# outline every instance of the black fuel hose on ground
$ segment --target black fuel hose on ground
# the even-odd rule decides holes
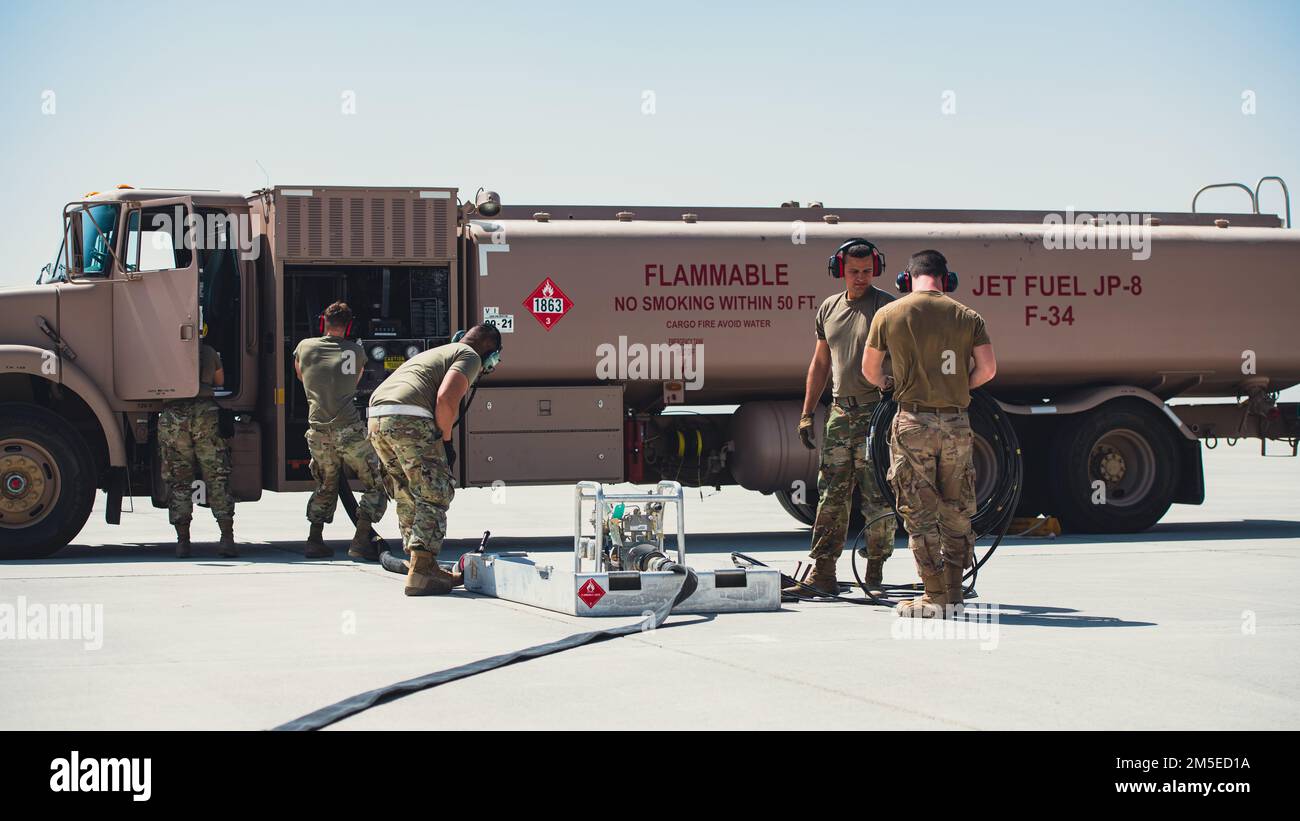
[[[695,573],[689,568],[670,562],[664,569],[682,576],[682,584],[675,595],[647,618],[624,626],[575,634],[559,640],[472,662],[381,687],[353,696],[280,725],[272,729],[294,731],[317,730],[359,713],[374,706],[420,691],[520,662],[542,657],[589,644],[631,635],[662,627],[673,608],[689,597],[697,587],[698,581]]]
[[[384,550],[380,555],[380,565],[387,571],[403,575],[407,574],[409,570],[408,560],[395,555],[388,550]]]
[[[783,591],[790,587],[797,587],[807,591],[808,595],[791,594],[783,592],[783,600],[812,601],[819,601],[830,600],[853,604],[885,603],[876,601],[867,601],[851,598],[836,594],[828,594],[784,573],[779,573],[780,579]],[[770,566],[752,556],[739,552],[731,552],[730,557],[734,565],[742,568],[747,566],[769,568]]]

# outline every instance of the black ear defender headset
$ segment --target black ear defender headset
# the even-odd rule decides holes
[[[886,267],[885,255],[878,247],[865,238],[852,238],[840,246],[828,261],[828,272],[831,277],[843,279],[844,275],[844,257],[848,250],[855,247],[862,246],[870,249],[872,264],[872,277],[878,277],[882,275]]]
[[[485,375],[489,374],[499,365],[503,348],[503,344],[494,351],[483,358],[481,374]],[[464,330],[458,330],[452,338],[451,342],[458,342],[462,340],[468,332]]]
[[[957,291],[959,281],[957,272],[947,270],[947,260],[940,255],[944,266],[944,272],[942,278],[944,292],[949,293]],[[896,275],[896,286],[899,292],[906,293],[911,292],[913,285],[911,273],[905,271]]]
[[[320,335],[325,335],[326,331],[326,322],[324,312],[318,316],[318,327]],[[345,337],[352,338],[354,320],[349,320],[345,332]]]

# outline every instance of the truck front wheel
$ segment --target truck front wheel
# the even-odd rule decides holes
[[[46,409],[30,404],[0,403],[0,559],[42,558],[57,552],[77,535],[88,519],[93,503],[96,483],[90,451],[77,431]]]
[[[1180,461],[1174,429],[1157,409],[1137,401],[1110,402],[1067,422],[1056,434],[1048,471],[1055,511],[1068,531],[1091,533],[1139,532],[1153,526],[1167,511],[1175,496]]]

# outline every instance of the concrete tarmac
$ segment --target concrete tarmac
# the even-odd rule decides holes
[[[908,634],[888,609],[838,603],[785,604],[779,613],[672,617],[659,629],[496,670],[384,704],[334,726],[339,729],[1300,729],[1300,460],[1261,458],[1250,441],[1206,452],[1207,503],[1174,507],[1158,526],[1140,535],[1008,539],[980,575],[977,603],[998,610],[997,621],[962,635]],[[345,558],[352,527],[342,512],[326,530],[336,560],[304,560],[306,494],[266,494],[260,502],[238,505],[235,532],[243,553],[237,561],[216,558],[217,528],[206,510],[196,510],[194,558],[174,559],[166,513],[141,500],[117,528],[104,524],[100,506],[74,544],[48,560],[0,562],[0,729],[267,729],[358,692],[591,629],[596,622],[457,591],[446,597],[404,598],[400,576]],[[687,492],[687,544],[693,566],[725,568],[734,549],[789,571],[805,556],[810,535],[767,496],[732,488]],[[550,552],[557,564],[568,560],[572,542],[572,489],[562,486],[461,490],[452,506],[444,559],[474,548],[483,529],[493,530],[492,548]],[[20,638],[2,619],[53,613],[60,605],[88,605],[80,639]],[[901,538],[885,571],[889,584],[916,581],[912,560]],[[377,530],[395,542],[395,512],[391,509]],[[847,551],[840,565],[841,579],[851,578]]]

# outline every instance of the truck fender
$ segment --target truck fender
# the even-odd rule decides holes
[[[1017,404],[998,400],[998,404],[1009,414],[1029,416],[1048,415],[1064,416],[1084,412],[1117,398],[1128,397],[1140,399],[1149,403],[1162,412],[1185,439],[1198,442],[1198,438],[1169,407],[1165,402],[1151,392],[1140,387],[1120,385],[1083,389],[1065,393],[1051,403],[1035,404]]]
[[[62,386],[78,395],[89,407],[98,421],[105,439],[110,467],[124,467],[128,464],[123,432],[117,416],[112,410],[106,398],[95,384],[79,367],[58,355],[56,351],[30,346],[9,344],[0,346],[0,373],[25,373]]]

